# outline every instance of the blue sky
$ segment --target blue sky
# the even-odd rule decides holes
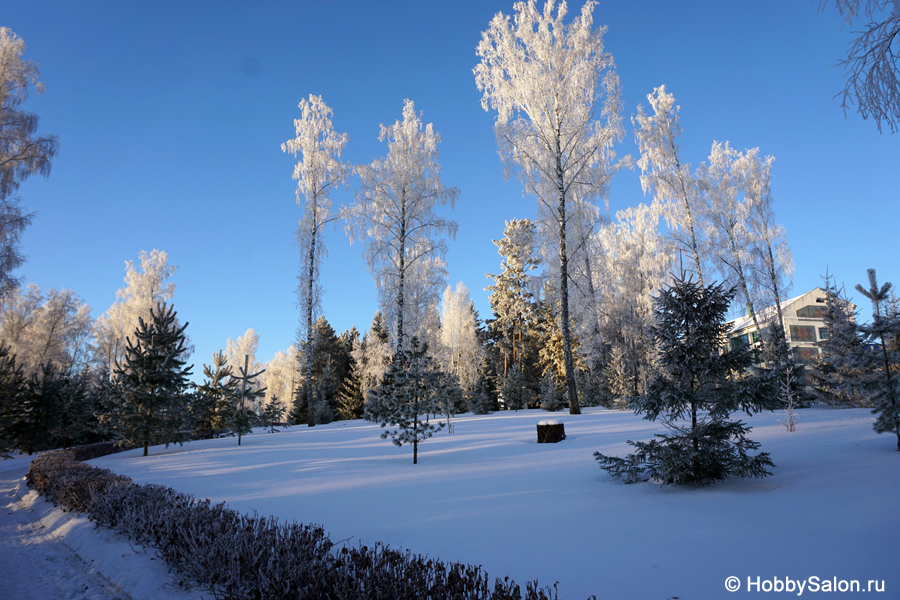
[[[502,237],[504,219],[534,217],[535,200],[523,197],[518,181],[505,181],[492,130],[494,114],[482,111],[473,75],[476,43],[495,12],[511,13],[512,0],[361,2],[53,2],[35,0],[5,5],[0,21],[26,41],[28,58],[39,63],[47,92],[30,98],[25,107],[41,116],[41,131],[59,135],[60,151],[48,180],[31,179],[19,189],[25,207],[39,213],[22,240],[28,259],[19,274],[45,289],[69,287],[91,306],[95,318],[108,309],[123,283],[125,260],[137,260],[139,250],[164,249],[177,267],[175,305],[196,347],[194,363],[208,362],[212,353],[252,326],[260,336],[259,360],[265,360],[294,341],[298,314],[294,292],[300,260],[293,235],[300,212],[294,198],[293,157],[280,151],[280,144],[291,137],[300,99],[318,93],[334,110],[334,126],[351,137],[344,158],[358,165],[384,155],[387,147],[377,141],[379,124],[398,120],[406,97],[442,135],[443,180],[461,191],[453,216],[460,230],[448,253],[449,283],[465,282],[483,318],[490,314],[484,273],[498,271],[500,259],[491,240]],[[842,70],[835,65],[852,37],[834,8],[817,15],[817,1],[767,0],[749,2],[600,1],[594,23],[607,25],[606,50],[613,54],[621,80],[626,136],[617,153],[638,155],[629,118],[654,88],[664,83],[681,106],[682,156],[695,166],[707,158],[713,139],[774,155],[773,186],[777,219],[786,228],[796,265],[793,293],[803,293],[820,283],[826,267],[850,288],[875,266],[882,281],[900,276],[895,233],[900,217],[900,134],[878,134],[875,124],[851,113],[846,120],[834,95],[842,88]],[[354,324],[366,330],[377,307],[375,287],[356,245],[340,229],[327,232],[329,257],[323,267],[324,314],[338,332]],[[637,171],[623,171],[613,180],[609,213],[644,201]],[[336,205],[353,201],[353,186],[332,196]]]

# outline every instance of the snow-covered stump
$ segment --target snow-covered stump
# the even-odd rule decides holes
[[[566,437],[563,423],[558,420],[543,420],[537,424],[537,439],[538,443],[556,443],[565,439]]]

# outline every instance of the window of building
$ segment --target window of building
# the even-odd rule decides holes
[[[805,348],[794,348],[795,361],[804,364],[809,364],[814,361],[818,354],[818,348]]]
[[[819,328],[818,330],[819,336],[819,340],[826,340],[828,339],[830,335],[830,331],[826,328]]]
[[[811,318],[820,319],[824,318],[826,311],[826,307],[820,306],[806,306],[799,308],[796,312],[798,318]]]
[[[790,332],[791,340],[795,342],[815,342],[815,327],[811,326],[791,325],[790,328]]]

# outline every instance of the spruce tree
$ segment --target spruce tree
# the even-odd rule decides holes
[[[858,285],[854,288],[872,303],[873,317],[871,323],[859,326],[865,345],[858,358],[863,374],[860,385],[874,406],[872,412],[877,416],[873,427],[877,433],[892,433],[897,437],[897,449],[900,450],[900,371],[900,355],[896,348],[896,340],[900,332],[900,320],[890,301],[892,283],[878,284],[875,269],[868,269],[869,289]]]
[[[351,365],[351,370],[349,376],[344,379],[341,390],[338,396],[338,413],[341,419],[346,420],[360,419],[363,415],[365,407],[365,399],[362,388],[362,382],[358,364],[355,360]]]
[[[277,395],[273,395],[269,403],[264,406],[261,419],[270,434],[277,432],[277,426],[283,421],[286,409],[282,402],[279,400]]]
[[[826,307],[824,319],[827,338],[818,343],[821,353],[813,367],[812,376],[817,397],[825,403],[832,405],[846,405],[869,406],[867,397],[860,388],[859,383],[864,374],[864,366],[859,359],[864,353],[864,346],[856,321],[856,313],[854,307],[845,296],[843,288],[838,289],[831,276],[825,275]]]
[[[382,428],[393,427],[381,433],[383,439],[390,437],[396,446],[412,443],[413,447],[413,464],[417,464],[418,444],[428,439],[435,433],[444,427],[445,423],[429,420],[429,414],[435,413],[435,399],[442,391],[442,377],[434,367],[431,357],[427,355],[427,345],[419,343],[418,338],[413,337],[407,349],[403,350],[385,375],[382,385],[370,391],[371,404],[367,406],[367,418],[379,423]]]
[[[502,392],[503,399],[506,409],[516,411],[527,407],[529,392],[525,378],[518,366],[514,365],[509,371],[507,377],[503,379]]]
[[[670,432],[648,442],[627,442],[638,450],[624,459],[593,453],[600,466],[614,477],[633,483],[647,477],[665,484],[706,484],[731,477],[763,477],[771,474],[766,468],[774,466],[768,453],[748,454],[760,445],[746,437],[750,430],[742,421],[728,420],[732,412],[742,411],[748,414],[776,407],[776,394],[770,389],[769,380],[751,371],[752,357],[746,345],[723,352],[722,346],[728,329],[724,318],[736,290],[725,290],[721,284],[704,287],[690,280],[678,279],[667,289],[661,290],[655,301],[656,326],[651,328],[659,353],[659,372],[649,384],[647,393],[635,400],[635,412],[652,421],[659,419]]]
[[[141,317],[133,335],[126,338],[124,363],[116,363],[116,373],[121,390],[121,397],[115,417],[115,426],[123,445],[143,444],[143,456],[148,456],[149,446],[158,444],[183,443],[183,433],[188,410],[188,379],[192,366],[187,366],[183,358],[186,349],[184,331],[188,324],[178,327],[174,307],[163,302],[151,308],[149,323]]]

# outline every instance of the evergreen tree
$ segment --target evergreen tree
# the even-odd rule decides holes
[[[517,365],[513,365],[506,376],[503,380],[502,393],[503,401],[507,410],[513,410],[517,411],[527,407],[529,395],[529,391],[523,374]]]
[[[147,457],[150,444],[183,442],[182,435],[188,408],[188,397],[186,393],[191,366],[185,367],[185,329],[188,324],[178,325],[174,308],[163,301],[150,310],[149,324],[142,316],[138,320],[138,326],[131,337],[126,338],[124,363],[116,362],[116,372],[121,388],[121,398],[114,420],[122,445],[143,444],[143,455]]]
[[[102,441],[97,433],[98,429],[98,422],[95,413],[100,407],[94,405],[94,399],[90,392],[90,371],[86,365],[79,373],[63,375],[60,391],[60,400],[62,408],[62,418],[57,440],[57,446],[68,447]]]
[[[257,421],[257,416],[252,409],[254,402],[265,396],[265,388],[258,388],[257,379],[265,370],[254,373],[249,373],[249,355],[244,355],[244,365],[240,367],[237,375],[233,377],[235,385],[235,393],[233,399],[233,410],[229,422],[233,434],[237,434],[239,447],[243,435],[249,434]]]
[[[280,422],[281,423],[284,418],[285,412],[286,409],[276,395],[271,398],[270,402],[265,405],[261,418],[262,422],[270,433],[274,433],[278,430],[276,428]]]
[[[18,449],[30,455],[36,452],[55,448],[62,420],[63,407],[61,395],[63,383],[52,363],[44,363],[27,381],[22,403],[17,412],[17,417],[13,425],[15,444]]]
[[[381,385],[370,391],[370,396],[374,401],[367,408],[367,418],[380,423],[382,428],[394,427],[380,434],[383,439],[390,437],[395,445],[400,446],[410,443],[413,445],[413,463],[417,465],[418,444],[428,439],[446,424],[429,420],[428,415],[435,412],[435,400],[442,392],[442,378],[433,366],[431,357],[427,355],[427,347],[420,344],[417,337],[413,337],[407,350],[402,350],[398,358],[387,372]]]
[[[496,340],[496,346],[503,358],[502,376],[506,378],[512,365],[517,365],[521,371],[525,368],[525,364],[533,355],[536,308],[531,288],[534,277],[531,273],[541,262],[535,255],[535,225],[528,219],[506,221],[503,239],[493,241],[502,257],[500,275],[487,275],[494,283],[485,289],[490,292],[489,299],[495,318],[488,325]]]
[[[872,412],[877,416],[873,427],[877,433],[893,433],[897,438],[897,447],[900,451],[900,368],[900,355],[896,347],[896,338],[900,333],[900,319],[890,302],[891,282],[878,286],[875,269],[868,269],[869,289],[858,284],[855,289],[871,301],[873,312],[873,318],[871,323],[859,326],[865,344],[864,349],[858,359],[864,374],[860,384],[874,406]]]
[[[728,420],[731,413],[739,410],[751,415],[757,411],[776,408],[768,381],[748,371],[753,361],[748,347],[742,345],[721,354],[721,344],[727,331],[725,315],[736,290],[726,290],[720,285],[702,286],[690,280],[679,279],[661,292],[655,302],[656,326],[650,329],[658,344],[660,373],[651,381],[647,394],[635,400],[635,412],[652,421],[660,419],[670,432],[648,442],[627,442],[638,450],[624,459],[593,453],[600,466],[614,477],[630,482],[639,481],[645,475],[664,484],[706,484],[730,477],[763,477],[770,474],[767,468],[774,466],[767,452],[751,456],[747,452],[758,449],[759,444],[746,437],[750,430],[743,422]]]
[[[360,419],[363,415],[365,407],[365,399],[362,388],[362,381],[357,361],[353,361],[350,374],[344,381],[340,392],[338,396],[338,413],[341,419],[346,420]]]
[[[493,373],[490,365],[484,357],[481,363],[476,381],[469,403],[469,410],[476,414],[487,414],[499,410],[498,392],[496,384],[497,376]]]
[[[561,410],[565,406],[563,392],[557,379],[552,372],[548,371],[542,380],[540,400],[542,409],[547,411],[554,412]]]
[[[863,376],[864,367],[857,358],[864,354],[863,342],[857,326],[855,309],[845,296],[843,289],[838,289],[831,276],[825,275],[826,307],[824,319],[827,338],[817,343],[821,351],[818,361],[813,365],[812,379],[815,386],[815,392],[819,400],[830,405],[845,405],[868,406],[868,398],[862,392],[858,383]]]
[[[21,366],[16,364],[16,356],[10,353],[10,347],[0,343],[0,458],[10,458],[9,453],[15,446],[15,431],[14,427],[25,390],[25,380]]]
[[[196,397],[192,407],[192,414],[194,426],[199,436],[204,439],[215,437],[228,428],[236,394],[236,383],[232,373],[232,367],[228,365],[224,353],[220,349],[213,357],[213,365],[203,365],[204,382],[198,387]]]

